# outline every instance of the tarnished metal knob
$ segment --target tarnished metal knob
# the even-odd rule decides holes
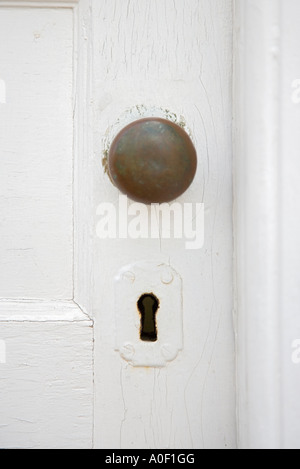
[[[144,118],[128,125],[116,136],[111,146],[108,157],[108,168],[111,179],[116,187],[130,198],[136,201],[147,204],[169,202],[183,194],[193,181],[197,166],[197,155],[191,139],[181,127],[168,120],[157,118]]]

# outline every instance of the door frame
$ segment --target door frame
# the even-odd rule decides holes
[[[282,437],[281,414],[280,351],[281,333],[280,303],[282,299],[280,293],[280,244],[281,240],[279,208],[280,204],[280,180],[283,163],[280,158],[280,115],[281,111],[280,82],[281,77],[280,64],[281,0],[234,0],[234,132],[234,160],[233,164],[234,182],[235,300],[236,351],[237,363],[237,405],[238,447],[249,449],[280,449]]]

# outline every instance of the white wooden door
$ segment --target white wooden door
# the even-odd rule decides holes
[[[235,404],[234,335],[232,315],[232,156],[231,133],[232,99],[232,2],[227,0],[138,0],[16,1],[0,0],[0,204],[1,210],[0,321],[0,377],[1,381],[0,447],[173,448],[234,448],[236,444]],[[179,209],[195,210],[204,204],[205,242],[191,248],[185,236],[177,239],[171,226],[168,236],[141,236],[137,229],[134,237],[128,232],[104,238],[99,228],[104,207],[111,206],[119,218],[124,215],[124,201],[105,172],[107,152],[116,132],[131,121],[146,116],[161,116],[181,124],[191,136],[198,153],[198,170],[193,186],[177,201]],[[124,331],[115,319],[121,317],[125,324],[138,321],[137,300],[133,277],[146,287],[164,285],[164,305],[180,309],[183,318],[176,325],[164,324],[160,334],[165,335],[169,326],[182,339],[174,352],[164,351],[165,360],[159,363],[151,356],[136,363],[117,340]],[[128,199],[128,224],[133,219],[136,208]],[[151,207],[147,206],[139,219],[142,224],[151,214]],[[165,266],[167,278],[161,279],[161,266]],[[191,217],[197,219],[197,212],[190,211]],[[173,300],[180,293],[180,301]]]

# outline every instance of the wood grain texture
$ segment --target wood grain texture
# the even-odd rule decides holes
[[[93,2],[94,143],[94,168],[95,206],[102,202],[115,202],[117,207],[119,193],[111,184],[101,165],[107,134],[119,119],[119,128],[131,121],[136,115],[131,109],[139,109],[142,118],[145,109],[166,109],[185,119],[198,152],[199,164],[195,182],[179,202],[205,202],[205,247],[198,251],[187,251],[183,240],[168,239],[102,240],[95,237],[94,264],[95,361],[96,386],[95,431],[95,447],[117,448],[218,448],[235,447],[235,397],[234,338],[232,320],[232,195],[231,164],[232,8],[231,1],[184,0],[121,0],[107,1]],[[114,299],[113,278],[120,267],[136,261],[157,259],[173,266],[183,279],[183,317],[184,347],[178,358],[164,369],[132,368],[114,352],[115,329],[112,316]],[[132,310],[134,315],[137,307],[133,303]]]
[[[64,449],[91,448],[93,427],[93,353],[92,340],[93,332],[89,323],[43,323],[39,322],[31,323],[16,322],[12,323],[1,323],[0,338],[6,345],[6,364],[0,364],[0,444],[0,448]]]
[[[0,255],[2,267],[0,273],[0,296],[6,298],[30,298],[71,299],[73,295],[73,204],[72,200],[73,160],[73,16],[72,9],[8,8],[1,5],[0,32],[1,79],[6,83],[6,104],[0,104],[0,142],[1,161],[0,184],[0,209],[1,213],[0,232],[1,240]]]

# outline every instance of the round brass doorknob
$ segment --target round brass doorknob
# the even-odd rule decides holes
[[[118,189],[132,199],[145,204],[170,202],[185,192],[193,181],[197,166],[197,158],[196,151],[190,138],[182,128],[170,121],[160,118],[145,118],[136,121],[125,127],[115,138],[110,148],[108,156],[108,167],[111,180]]]

